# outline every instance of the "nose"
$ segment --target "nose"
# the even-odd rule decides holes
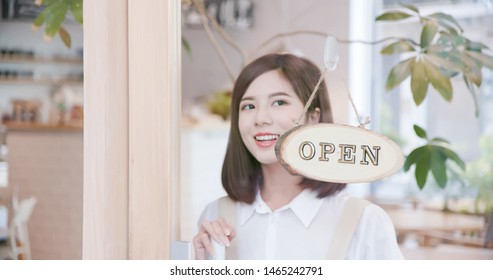
[[[255,125],[258,126],[260,126],[272,124],[272,119],[269,110],[263,106],[259,106],[256,111],[255,121]]]

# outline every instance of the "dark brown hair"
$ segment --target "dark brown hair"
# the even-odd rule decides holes
[[[222,169],[222,185],[231,199],[251,204],[255,199],[257,188],[262,180],[262,176],[260,164],[248,150],[241,137],[238,125],[240,101],[250,85],[256,78],[265,73],[274,70],[279,70],[292,87],[304,105],[307,102],[319,78],[321,73],[317,66],[308,60],[289,54],[270,54],[259,58],[252,62],[244,68],[236,80],[232,95],[231,112],[231,128],[225,157]],[[320,108],[320,122],[329,123],[333,121],[327,87],[323,81],[308,111],[313,111],[316,107]],[[336,183],[329,183],[304,178],[300,184],[302,187],[317,190],[319,198],[326,197],[336,193],[343,189],[347,185]]]

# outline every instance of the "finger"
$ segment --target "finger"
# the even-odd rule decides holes
[[[221,230],[217,231],[216,232],[216,228],[213,226],[214,222],[204,221],[202,224],[202,226],[206,233],[211,237],[217,242],[222,245],[223,245],[223,242],[221,241],[221,237],[217,234],[221,232]]]
[[[201,233],[194,237],[193,241],[195,249],[196,257],[196,259],[200,260],[204,260],[206,258],[205,254],[206,250],[210,255],[215,256],[215,252],[210,241],[209,236],[207,233]]]
[[[218,219],[218,222],[221,226],[225,235],[228,236],[230,235],[232,230],[235,229],[222,217]]]
[[[201,233],[193,238],[193,244],[195,251],[195,259],[198,260],[205,260],[205,248],[201,240]]]
[[[210,255],[215,257],[216,256],[215,251],[213,248],[208,235],[206,234],[201,234],[200,236],[201,242],[205,248],[206,250]]]
[[[229,242],[230,241],[236,236],[236,231],[234,227],[228,223],[226,221],[224,218],[220,218],[218,221],[221,225],[224,230],[225,233],[228,238]]]
[[[232,227],[230,234],[228,237],[230,241],[234,239],[235,238],[237,233],[236,232],[235,228]]]
[[[214,222],[213,221],[212,226],[220,240],[221,240],[220,244],[223,245],[230,246],[229,238],[227,236],[224,232],[226,232],[225,231],[219,222]],[[229,233],[229,230],[228,231]]]

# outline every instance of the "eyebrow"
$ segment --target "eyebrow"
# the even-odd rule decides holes
[[[268,97],[269,99],[275,97],[279,96],[283,96],[291,98],[293,97],[287,94],[288,93],[280,92],[274,92],[276,93],[272,93],[268,95]],[[252,97],[243,97],[240,101],[240,102],[244,101],[253,100],[255,99]]]

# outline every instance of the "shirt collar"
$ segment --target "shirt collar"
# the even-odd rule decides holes
[[[305,227],[309,226],[318,212],[324,200],[317,198],[317,192],[309,189],[305,189],[299,194],[288,204],[275,211],[282,211],[287,209],[291,209],[297,218],[302,222]],[[240,210],[239,220],[241,227],[253,216],[254,212],[261,214],[272,213],[270,209],[261,197],[260,193],[258,190],[255,201],[251,204],[242,203]]]

